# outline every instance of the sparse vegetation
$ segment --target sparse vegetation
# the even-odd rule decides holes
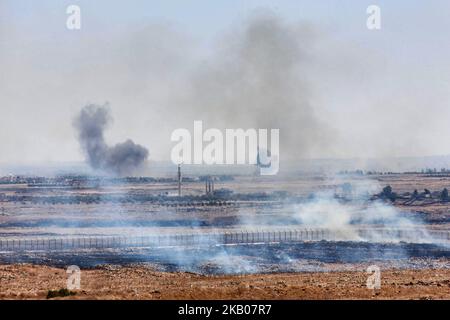
[[[63,297],[72,296],[76,295],[76,292],[68,290],[67,288],[62,288],[58,290],[49,290],[47,294],[47,299],[50,299],[58,297]]]

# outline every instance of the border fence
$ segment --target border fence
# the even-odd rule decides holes
[[[70,237],[6,238],[0,239],[0,252],[23,251],[51,251],[68,250],[99,249],[161,247],[192,246],[230,245],[284,243],[316,241],[359,241],[382,242],[396,242],[401,241],[413,243],[443,243],[450,244],[450,230],[395,229],[360,229],[351,231],[324,229],[285,229],[281,230],[234,230],[226,232],[200,232],[169,234],[160,234],[145,236],[84,236]]]

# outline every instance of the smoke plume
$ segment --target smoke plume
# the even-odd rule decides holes
[[[149,154],[148,150],[144,147],[135,143],[130,139],[111,147],[106,144],[104,136],[104,131],[108,126],[112,119],[108,107],[91,104],[84,107],[75,120],[74,124],[78,132],[78,136],[79,142],[85,154],[87,161],[92,168],[101,170],[123,176],[134,174],[140,170],[147,159]]]
[[[328,146],[333,136],[328,127],[324,125],[313,103],[309,88],[309,77],[305,68],[311,61],[307,47],[315,40],[314,32],[308,26],[291,24],[268,12],[269,13],[259,13],[230,31],[229,35],[222,37],[220,46],[210,55],[199,63],[188,76],[189,88],[186,98],[174,105],[183,105],[190,113],[187,118],[206,120],[207,126],[231,128],[280,128],[280,142],[283,158],[296,157],[308,157],[316,149]]]

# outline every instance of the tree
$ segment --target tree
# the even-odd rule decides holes
[[[397,195],[395,192],[392,192],[392,188],[389,184],[388,186],[384,187],[381,194],[379,195],[384,199],[388,199],[392,201],[393,203],[396,199]]]
[[[392,188],[389,184],[388,186],[384,187],[382,191],[383,196],[384,195],[388,195],[392,193]]]

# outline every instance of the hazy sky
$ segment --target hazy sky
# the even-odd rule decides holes
[[[207,127],[278,125],[290,142],[288,148],[295,148],[295,140],[299,139],[297,157],[343,157],[412,156],[450,154],[450,125],[450,43],[448,35],[450,31],[450,1],[344,1],[340,0],[306,1],[239,1],[235,0],[121,1],[104,0],[66,1],[0,0],[0,164],[81,161],[83,157],[72,122],[77,113],[88,103],[109,103],[114,121],[105,136],[111,144],[130,138],[149,149],[151,160],[169,160],[171,146],[170,133],[181,126],[191,128],[193,119],[204,120]],[[366,9],[371,3],[381,6],[381,30],[371,31],[366,28]],[[80,5],[82,28],[75,31],[66,29],[66,7],[72,4]],[[258,37],[268,31],[268,44]]]

